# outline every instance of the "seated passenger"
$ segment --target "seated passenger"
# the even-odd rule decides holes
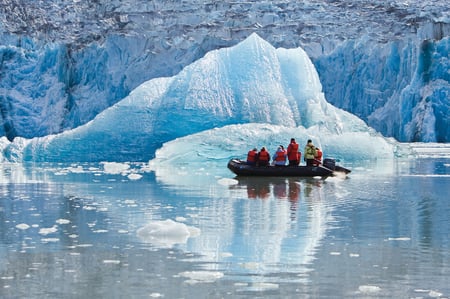
[[[304,153],[304,157],[307,166],[313,166],[314,160],[316,156],[316,151],[315,147],[312,142],[313,141],[309,139],[305,147]]]
[[[300,162],[299,146],[296,142],[294,138],[291,138],[291,141],[287,149],[287,155],[289,162],[289,166],[298,166]]]
[[[258,155],[258,166],[268,166],[270,162],[270,155],[268,151],[267,151],[265,147],[262,147]]]
[[[258,155],[258,151],[256,147],[248,152],[247,157],[246,163],[249,165],[251,165],[256,166]]]
[[[280,145],[275,153],[272,158],[274,162],[274,165],[279,166],[285,166],[287,158],[287,153],[283,146],[284,145]]]
[[[322,155],[323,155],[321,150],[319,150],[321,149],[316,147],[316,155],[314,159],[313,165],[316,166],[320,166],[318,165],[322,164]]]

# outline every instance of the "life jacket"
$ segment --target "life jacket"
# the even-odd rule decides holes
[[[316,156],[315,158],[320,161],[322,160],[322,156],[323,154],[321,150],[320,149],[316,149]]]
[[[260,151],[259,156],[259,160],[262,161],[270,161],[270,156],[268,152],[266,151]]]
[[[256,151],[250,150],[248,153],[247,157],[247,161],[250,162],[256,162],[257,158],[257,153]]]
[[[299,161],[299,156],[298,149],[299,145],[297,143],[291,142],[293,143],[290,143],[287,150],[288,160],[292,161],[293,160]]]
[[[275,161],[286,161],[286,156],[285,158],[286,152],[285,150],[281,150],[276,152]]]

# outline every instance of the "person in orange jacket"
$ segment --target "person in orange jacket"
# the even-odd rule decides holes
[[[253,149],[249,151],[247,155],[247,159],[246,163],[249,165],[257,166],[256,165],[258,157],[258,152],[257,148],[253,148]]]
[[[272,158],[274,162],[274,165],[279,166],[284,166],[286,163],[287,155],[287,151],[285,150],[283,145],[279,145],[279,146]]]
[[[288,145],[287,152],[287,157],[289,161],[289,166],[298,166],[300,162],[300,159],[299,146],[296,142],[294,138],[291,138],[290,144]]]
[[[261,166],[265,166],[269,165],[270,161],[270,155],[268,151],[267,151],[265,147],[262,147],[258,155],[258,165]]]
[[[323,154],[321,150],[319,150],[321,149],[316,147],[316,155],[314,159],[313,165],[316,166],[320,166],[318,165],[322,164],[322,158]]]

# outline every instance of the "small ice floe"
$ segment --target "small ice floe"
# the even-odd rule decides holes
[[[46,235],[57,232],[58,230],[57,226],[55,226],[57,225],[53,226],[49,228],[42,228],[39,230],[39,234],[44,235]]]
[[[257,282],[250,285],[249,289],[255,291],[261,291],[274,290],[279,288],[279,284],[266,282]]]
[[[168,219],[163,221],[154,221],[149,223],[143,227],[138,229],[137,232],[138,237],[143,241],[151,244],[157,247],[166,248],[170,248],[177,244],[185,244],[190,237],[196,237],[200,234],[200,230],[197,228],[188,226],[182,223],[176,222],[172,220]]]
[[[59,242],[60,239],[58,238],[42,238],[41,241],[43,243],[50,243]]]
[[[443,293],[437,291],[426,289],[415,289],[414,292],[419,293],[427,293],[429,297],[436,298],[442,297],[443,295]]]
[[[242,268],[247,269],[254,270],[259,268],[260,264],[256,262],[244,262],[246,263],[241,263],[239,264]]]
[[[183,272],[178,274],[182,277],[188,278],[190,279],[184,282],[186,283],[192,284],[201,283],[211,283],[223,277],[225,275],[221,272],[215,271],[186,271],[188,272]]]
[[[103,260],[103,263],[106,264],[120,264],[120,260]]]
[[[427,294],[431,297],[435,298],[442,297],[443,295],[443,293],[437,291],[431,290],[429,290],[431,291]]]
[[[219,256],[223,258],[225,258],[232,257],[233,255],[232,253],[228,252],[221,252]]]
[[[236,185],[238,184],[238,180],[229,178],[222,178],[218,180],[217,183],[224,186],[229,186]]]
[[[131,207],[136,207],[138,206],[135,200],[126,199],[123,203],[128,206]]]
[[[16,228],[21,230],[25,230],[31,227],[29,225],[24,223],[19,223],[21,224],[17,224],[16,227]]]
[[[108,174],[120,174],[125,172],[129,170],[130,166],[129,164],[114,162],[102,162],[104,172]]]
[[[70,220],[66,219],[57,219],[56,222],[58,224],[69,224],[70,222]]]
[[[390,237],[386,240],[391,241],[409,241],[412,239],[408,237]]]
[[[73,166],[67,168],[68,171],[74,173],[83,173],[85,172],[82,166],[73,165]]]
[[[142,178],[142,175],[134,173],[130,174],[127,176],[129,180],[138,180]]]
[[[376,293],[381,291],[381,288],[377,286],[371,285],[362,285],[357,289],[362,293],[366,293],[364,294],[371,293]]]
[[[342,254],[339,252],[330,252],[329,254],[334,256],[338,256]]]

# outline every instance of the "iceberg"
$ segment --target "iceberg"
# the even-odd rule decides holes
[[[207,139],[198,140],[205,144],[216,144],[214,139],[225,140],[229,131],[219,129],[226,126],[251,123],[261,126],[243,127],[249,134],[245,137],[236,133],[233,140],[227,141],[230,145],[237,140],[248,139],[248,144],[259,143],[268,145],[272,142],[282,143],[292,137],[316,136],[317,141],[345,158],[355,158],[354,150],[350,151],[349,147],[358,144],[366,146],[371,144],[371,157],[389,157],[393,155],[393,149],[388,142],[373,142],[382,138],[359,118],[333,106],[326,101],[316,69],[307,55],[301,48],[291,49],[275,48],[255,33],[236,46],[212,51],[173,77],[152,79],[142,84],[121,101],[99,114],[91,121],[80,127],[58,134],[30,139],[16,138],[10,143],[4,137],[0,141],[0,146],[3,150],[5,160],[16,162],[26,161],[49,162],[147,161],[155,157],[155,153],[164,143],[204,131],[209,132]],[[273,140],[274,135],[265,136],[264,133],[268,129],[279,130],[279,137]],[[359,152],[367,152],[368,148],[359,148]],[[255,135],[266,137],[254,140]],[[370,140],[366,142],[359,142],[361,138]],[[236,127],[231,127],[231,132],[236,132]],[[240,147],[241,152],[248,149]]]

